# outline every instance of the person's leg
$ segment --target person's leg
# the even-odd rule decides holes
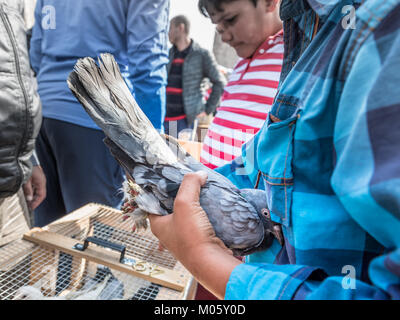
[[[61,189],[66,211],[67,214],[91,202],[102,204],[119,209],[122,202],[123,196],[121,190],[124,177],[123,171],[102,140],[106,137],[102,131],[83,127],[65,122],[56,120],[50,120],[50,124],[53,134],[51,138],[51,142],[56,156]]]
[[[47,194],[44,200],[34,212],[34,227],[43,227],[51,222],[60,218],[65,215],[66,211],[60,185],[59,176],[59,170],[55,154],[53,148],[52,142],[54,143],[53,135],[51,125],[52,120],[50,119],[44,118],[40,132],[36,142],[36,151],[42,168],[46,177],[46,188]]]
[[[29,231],[30,227],[29,214],[27,206],[24,195],[22,189],[20,189],[17,194],[6,198],[0,198],[0,247],[8,244],[14,241],[22,238],[23,234]]]

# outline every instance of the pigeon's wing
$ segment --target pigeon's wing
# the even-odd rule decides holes
[[[160,173],[163,167],[159,167],[157,170],[149,164],[136,163],[129,155],[109,138],[105,138],[104,141],[112,154],[125,170],[128,177],[131,180],[141,188],[140,194],[135,198],[135,202],[142,211],[153,214],[164,215],[172,212],[173,204],[173,200],[179,187],[179,185],[163,177]]]
[[[110,138],[106,137],[103,141],[110,151],[113,156],[125,170],[128,173],[132,172],[132,171],[136,165],[136,162],[122,149],[112,140]]]
[[[243,254],[243,250],[255,247],[263,241],[264,237],[264,231],[262,223],[256,212],[255,208],[240,195],[215,186],[211,184],[205,189],[201,191],[201,206],[208,212],[208,216],[217,236],[231,249],[236,253]]]
[[[164,215],[172,213],[174,198],[179,187],[179,184],[176,184],[160,174],[160,170],[155,171],[155,168],[143,165],[137,165],[132,172],[132,176],[134,180],[143,190],[135,200],[139,207],[144,211],[155,214]]]
[[[155,197],[159,200],[163,209],[168,213],[173,213],[173,203],[183,179],[184,175],[192,171],[190,169],[178,162],[176,165],[156,165],[152,166],[138,165],[134,168],[132,175],[137,184],[141,186],[144,191],[152,192]]]

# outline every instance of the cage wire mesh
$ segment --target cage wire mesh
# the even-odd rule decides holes
[[[63,299],[78,300],[111,300],[115,299],[132,300],[174,300],[190,298],[187,292],[192,291],[193,281],[192,277],[180,263],[166,250],[162,251],[158,250],[158,241],[149,230],[132,233],[133,223],[129,220],[123,221],[121,213],[113,209],[98,205],[90,205],[96,207],[92,214],[77,220],[72,219],[53,223],[47,227],[49,231],[64,235],[82,242],[89,236],[115,243],[126,247],[126,256],[132,256],[141,261],[179,272],[185,286],[185,291],[179,291],[170,289],[135,276],[64,252],[35,244],[25,240],[19,240],[0,248],[0,300],[6,300],[14,299],[19,300]]]

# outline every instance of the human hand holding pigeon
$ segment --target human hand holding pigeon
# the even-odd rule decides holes
[[[160,241],[193,275],[200,283],[216,296],[223,299],[227,282],[233,269],[242,262],[233,257],[232,253],[216,235],[205,211],[201,208],[199,200],[200,190],[207,180],[207,173],[201,171],[194,173],[189,173],[184,177],[174,202],[174,213],[166,216],[149,215],[150,222],[152,231]]]

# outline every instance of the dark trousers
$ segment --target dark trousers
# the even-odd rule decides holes
[[[123,171],[102,141],[106,135],[101,131],[83,127],[62,121],[44,118],[36,146],[38,157],[47,179],[47,197],[34,213],[34,223],[36,227],[41,227],[91,202],[107,205],[119,209],[122,202],[123,196],[121,189],[124,178]]]

